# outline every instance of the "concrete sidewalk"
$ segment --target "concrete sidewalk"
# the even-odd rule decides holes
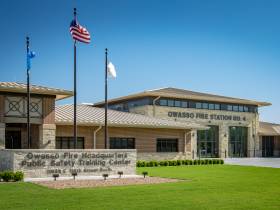
[[[225,161],[225,164],[236,165],[252,166],[265,167],[280,168],[280,158],[227,158],[223,161]]]

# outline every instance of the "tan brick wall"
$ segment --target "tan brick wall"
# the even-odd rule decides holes
[[[112,128],[114,127],[108,129],[109,137],[128,137],[135,138],[135,145],[138,152],[156,152],[156,142],[157,138],[178,138],[178,146],[179,152],[184,152],[185,138],[185,130],[167,129],[131,128]],[[82,127],[78,126],[78,137],[85,137],[85,149],[89,149],[93,148],[93,134],[97,127],[88,127],[84,126]],[[57,125],[56,130],[56,136],[73,136],[73,126],[67,126]],[[104,130],[103,128],[96,134],[96,149],[104,149]],[[191,144],[190,135],[187,135],[186,148],[187,152],[191,150]]]
[[[0,123],[4,123],[4,116],[5,112],[4,114],[5,110],[5,99],[3,95],[0,95]]]

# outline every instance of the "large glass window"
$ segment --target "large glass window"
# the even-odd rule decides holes
[[[135,149],[135,138],[125,138],[115,137],[111,137],[110,140],[110,149]]]
[[[181,101],[175,100],[175,107],[181,107]]]
[[[203,103],[203,109],[208,109],[208,103]]]
[[[188,106],[188,102],[186,101],[182,101],[182,106],[183,108],[187,108]]]
[[[218,150],[219,132],[219,127],[217,126],[208,126],[211,128],[208,130],[201,130],[197,131],[197,152],[199,157],[218,157]]]
[[[160,99],[160,106],[167,106],[167,100],[165,99]]]
[[[157,152],[178,152],[178,139],[157,139]]]
[[[56,137],[56,149],[74,149],[74,138],[72,137]],[[84,149],[84,137],[78,137],[77,140],[77,149]]]
[[[247,157],[247,144],[248,132],[248,128],[246,127],[232,126],[230,127],[229,128],[229,148],[228,153],[229,151],[229,157]]]
[[[198,102],[196,104],[196,108],[198,109],[202,109],[202,103]]]

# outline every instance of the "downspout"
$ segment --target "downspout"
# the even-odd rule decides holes
[[[94,129],[93,136],[93,149],[96,149],[96,135],[98,131],[102,129],[102,126],[99,126],[95,131]]]
[[[153,100],[153,117],[155,117],[155,111],[156,101],[160,99],[162,97],[160,96],[159,96]]]

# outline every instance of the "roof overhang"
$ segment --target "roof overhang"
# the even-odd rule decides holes
[[[179,95],[167,93],[161,93],[146,91],[143,92],[129,95],[108,100],[108,103],[114,103],[128,100],[132,99],[136,99],[144,97],[162,97],[166,98],[183,99],[191,100],[206,101],[216,102],[223,103],[239,104],[250,105],[254,105],[260,107],[273,105],[270,103],[266,102],[262,102],[250,100],[233,98],[224,98],[222,99],[213,97],[205,96],[185,95]],[[94,106],[100,106],[104,105],[105,101],[101,101],[101,102],[94,103]]]
[[[44,95],[53,96],[57,99],[55,100],[59,100],[71,97],[74,95],[73,92],[73,91],[66,90],[54,88],[45,87],[41,86],[31,85],[30,88],[30,92],[31,94]],[[26,93],[27,91],[27,89],[26,84],[18,83],[11,83],[9,82],[5,83],[1,83],[0,81],[0,92],[11,93]]]

